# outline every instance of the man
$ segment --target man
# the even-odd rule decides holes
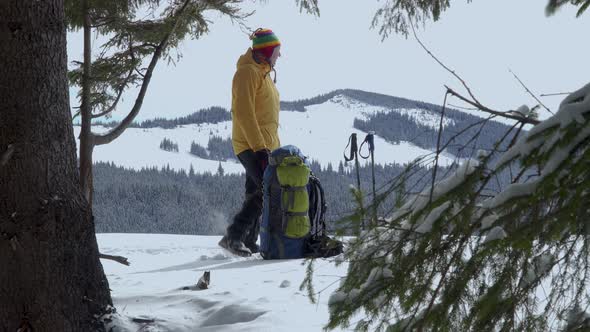
[[[251,36],[252,46],[239,58],[232,85],[232,141],[234,152],[246,171],[246,189],[245,200],[240,210],[233,219],[233,223],[227,229],[226,234],[218,244],[236,255],[248,256],[258,251],[257,241],[260,227],[259,219],[262,213],[262,177],[268,162],[269,153],[280,146],[278,135],[278,126],[280,105],[279,94],[275,86],[276,80],[276,71],[274,81],[270,77],[280,53],[280,42],[271,29],[260,29],[256,30]]]

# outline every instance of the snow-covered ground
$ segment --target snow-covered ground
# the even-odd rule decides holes
[[[321,331],[328,320],[328,299],[339,283],[340,277],[345,275],[347,264],[336,267],[332,259],[318,260],[315,265],[314,284],[316,292],[321,291],[318,304],[311,304],[305,291],[300,291],[299,286],[304,278],[306,267],[303,260],[285,260],[265,261],[258,255],[248,258],[234,256],[217,246],[220,237],[213,236],[163,235],[155,234],[96,234],[101,253],[128,257],[132,265],[128,267],[108,260],[102,261],[110,286],[115,307],[117,311],[113,324],[117,332],[131,332],[237,331]],[[183,290],[183,287],[193,287],[205,271],[210,271],[210,288],[205,290]],[[154,323],[133,323],[132,318],[154,320]]]
[[[390,109],[368,105],[345,96],[337,95],[325,103],[309,106],[306,112],[297,112],[283,111],[280,115],[279,135],[282,145],[292,144],[299,147],[310,159],[317,160],[325,168],[330,162],[335,169],[343,158],[343,153],[351,133],[356,133],[360,144],[367,133],[354,128],[354,118],[364,119],[371,114],[394,111],[410,115],[415,121],[431,127],[438,127],[438,120],[436,116],[425,110]],[[155,166],[161,168],[169,165],[172,169],[188,171],[192,165],[195,171],[216,173],[219,165],[218,161],[202,159],[189,154],[192,141],[206,147],[210,136],[215,135],[224,138],[230,138],[232,125],[230,120],[216,124],[186,125],[171,129],[155,128],[146,129],[136,128],[129,128],[115,141],[110,144],[95,147],[93,161],[113,162],[119,166],[136,169]],[[408,142],[393,144],[378,136],[375,136],[375,160],[376,164],[405,163],[432,152]],[[220,162],[226,173],[243,173],[243,167],[236,161]],[[178,144],[179,152],[167,152],[158,147],[165,137]],[[439,161],[440,165],[450,165],[454,157],[450,155],[443,155]],[[97,132],[106,132],[107,128],[96,126],[92,129]],[[80,127],[75,125],[74,130],[77,138],[79,134]]]

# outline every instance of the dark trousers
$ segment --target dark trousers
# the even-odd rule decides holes
[[[236,214],[231,225],[227,229],[227,235],[233,239],[238,239],[249,245],[256,243],[259,235],[260,227],[260,217],[262,213],[262,204],[263,200],[262,185],[262,178],[263,174],[259,166],[255,153],[251,150],[247,150],[237,155],[238,159],[242,164],[246,171],[245,198],[240,211]]]

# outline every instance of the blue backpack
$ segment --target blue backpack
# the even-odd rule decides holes
[[[327,206],[325,202],[323,190],[319,181],[312,173],[305,157],[297,147],[288,145],[273,151],[269,158],[269,164],[265,171],[263,178],[263,211],[260,232],[260,253],[264,259],[288,259],[308,257],[328,257],[342,253],[342,243],[331,239],[326,234],[326,228],[324,217]]]

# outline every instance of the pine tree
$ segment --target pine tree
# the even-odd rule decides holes
[[[477,158],[465,162],[448,177],[431,183],[417,194],[403,193],[403,205],[351,241],[344,260],[349,261],[348,273],[330,299],[330,320],[328,327],[346,326],[353,315],[363,309],[368,317],[355,327],[359,330],[375,329],[400,330],[484,331],[491,330],[552,330],[569,326],[590,328],[588,314],[584,312],[590,290],[587,283],[590,270],[590,228],[587,221],[590,216],[590,167],[590,84],[565,98],[556,115],[542,122],[525,134],[515,127],[518,139],[512,139],[507,152],[498,149],[505,135],[492,151],[481,152]],[[515,174],[501,191],[494,194],[488,187],[509,167]],[[405,180],[402,173],[382,197],[387,197],[400,188],[404,188]],[[358,218],[369,218],[363,211],[359,211]],[[414,165],[410,165],[405,174],[413,172]],[[549,293],[540,297],[542,287]]]
[[[242,13],[238,6],[242,0],[168,0],[163,2],[159,0],[65,0],[67,25],[70,30],[83,30],[84,38],[84,61],[75,61],[76,67],[69,74],[71,85],[80,87],[79,94],[80,106],[76,116],[81,115],[80,150],[80,184],[87,200],[92,204],[93,183],[92,178],[92,155],[95,146],[111,143],[123,133],[133,122],[141,108],[156,66],[162,58],[170,63],[181,58],[177,48],[180,42],[189,38],[198,39],[209,32],[210,21],[203,16],[206,11],[216,11],[236,22],[241,22],[248,14]],[[118,104],[126,90],[133,86],[139,88],[134,105],[122,121],[105,134],[93,133],[91,129],[92,120],[112,114],[117,109]],[[98,48],[102,50],[98,56],[93,57],[91,41],[97,36],[104,37],[106,41]]]
[[[535,113],[526,107],[519,127],[514,127],[489,150],[455,168],[453,173],[441,180],[438,167],[433,167],[429,183],[419,188],[408,186],[407,178],[424,159],[412,163],[371,203],[378,206],[392,196],[398,207],[361,233],[357,225],[369,216],[361,207],[349,218],[357,227],[357,236],[350,242],[343,259],[349,264],[347,274],[329,300],[330,318],[327,329],[349,326],[351,319],[361,312],[366,317],[356,323],[355,330],[419,331],[426,330],[449,331],[542,331],[549,330],[590,331],[590,314],[586,312],[589,295],[588,278],[590,271],[590,229],[588,225],[590,190],[590,88],[590,84],[569,95],[562,103],[559,112],[542,123],[531,117]],[[438,0],[423,1],[389,0],[375,15],[373,24],[385,39],[391,31],[408,34],[410,22],[419,23],[438,18],[450,5],[450,1]],[[590,6],[589,0],[548,0],[547,14],[566,4],[579,6],[578,17]],[[310,285],[313,269],[311,263],[302,287],[307,286],[312,301],[315,295]],[[526,122],[536,126],[526,134],[521,131]],[[505,174],[510,174],[507,183],[501,181]],[[505,143],[509,150],[500,148]]]
[[[224,168],[222,166],[221,162],[219,162],[217,173],[218,176],[224,176],[225,174]]]
[[[68,97],[66,39],[63,2],[59,0],[31,1],[13,0],[1,2],[0,9],[0,117],[0,330],[5,331],[68,332],[105,330],[99,320],[112,303],[108,283],[100,263],[91,210],[79,187],[75,144]]]
[[[178,144],[174,142],[167,138],[164,138],[161,142],[159,148],[160,146],[160,149],[171,152],[177,152],[179,151]]]
[[[208,159],[209,157],[209,155],[206,149],[197,143],[193,141],[191,143],[190,153],[196,156],[204,159]]]

